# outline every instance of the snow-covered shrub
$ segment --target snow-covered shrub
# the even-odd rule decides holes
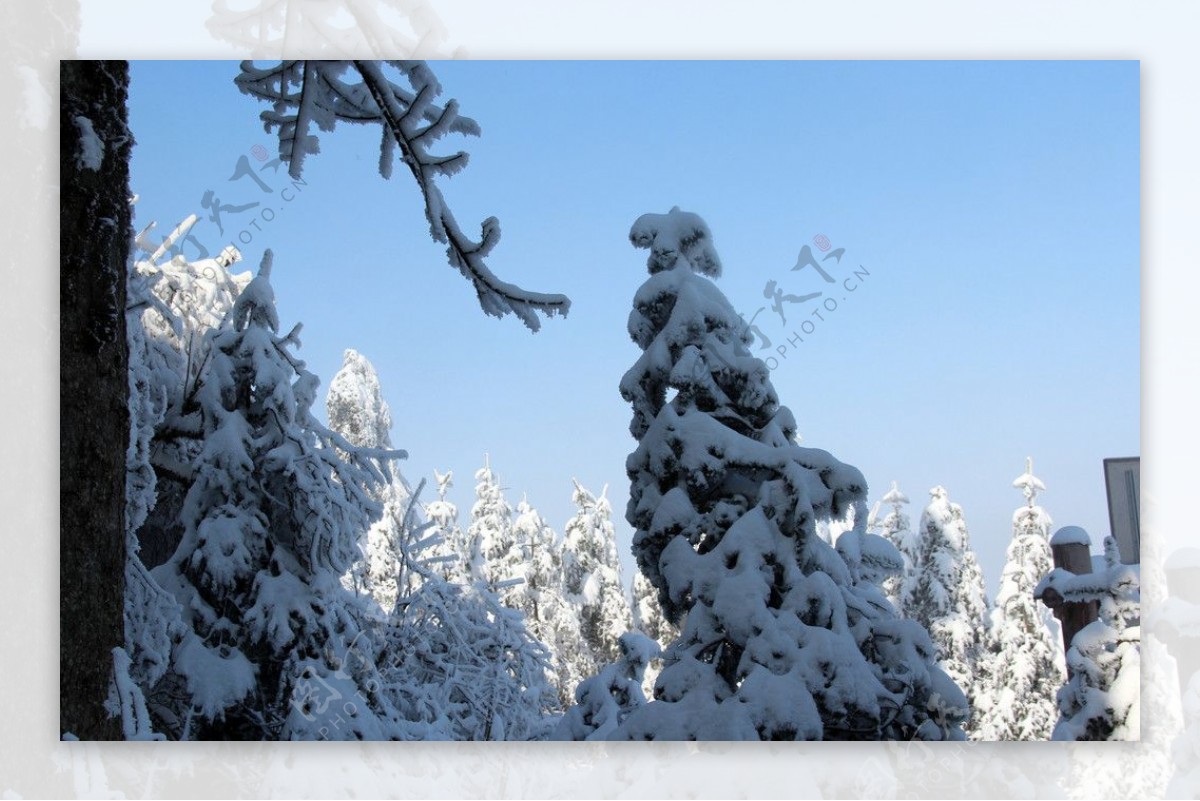
[[[554,735],[556,740],[601,740],[613,737],[620,726],[631,713],[647,704],[643,689],[644,675],[648,665],[659,653],[659,645],[640,632],[627,632],[618,639],[618,660],[604,666],[598,673],[581,684],[575,694],[576,705],[567,710]]]

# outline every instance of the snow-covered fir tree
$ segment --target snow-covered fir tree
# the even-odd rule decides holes
[[[562,550],[554,532],[537,511],[524,498],[517,508],[517,516],[513,525],[516,548],[521,555],[522,568],[520,574],[523,581],[507,590],[503,596],[505,604],[522,612],[531,636],[545,644],[553,656],[554,683],[564,709],[573,701],[575,689],[583,679],[594,672],[596,664],[580,630],[580,609],[567,598],[564,582]]]
[[[1066,678],[1061,629],[1051,610],[1033,597],[1038,583],[1054,568],[1049,542],[1051,518],[1036,501],[1045,484],[1033,474],[1031,458],[1024,473],[1012,483],[1024,494],[1025,502],[1013,515],[1013,533],[992,614],[990,643],[979,672],[984,679],[983,685],[975,695],[975,738],[981,740],[1049,740],[1058,716],[1056,695]]]
[[[463,555],[467,559],[468,575],[472,582],[482,581],[495,592],[500,585],[513,579],[519,579],[522,565],[520,553],[516,546],[512,525],[512,508],[505,499],[497,477],[490,466],[490,458],[485,454],[485,465],[476,472],[476,500],[472,507],[470,524],[467,530],[468,553]]]
[[[402,575],[399,553],[403,518],[409,508],[413,492],[397,466],[391,464],[389,480],[375,496],[384,509],[381,517],[360,538],[358,545],[361,553],[342,580],[351,591],[369,596],[378,604],[382,613],[389,614],[403,591],[400,584],[408,578]],[[352,348],[344,352],[343,366],[331,381],[326,401],[329,427],[357,448],[380,451],[392,451],[390,431],[392,424],[390,409],[384,398],[377,373],[371,362]]]
[[[927,629],[935,644],[939,663],[960,687],[964,689],[973,709],[978,664],[988,644],[989,606],[983,576],[970,543],[968,530],[961,506],[951,502],[944,487],[936,486],[930,490],[931,500],[923,512],[920,523],[920,545],[912,590],[902,601],[906,614]],[[972,731],[977,722],[973,717],[968,724]]]
[[[1103,561],[1091,572],[1077,575],[1056,567],[1034,589],[1039,599],[1054,595],[1058,602],[1099,602],[1099,618],[1077,632],[1066,655],[1068,679],[1057,695],[1059,717],[1052,734],[1053,740],[1139,740],[1140,730],[1140,570],[1138,565],[1121,564],[1115,540],[1107,536]],[[1057,532],[1051,543],[1057,545],[1065,540],[1060,536],[1073,529],[1070,536],[1081,535],[1081,541],[1088,541],[1081,529],[1067,527]]]
[[[665,614],[683,630],[668,649],[653,701],[631,710],[609,737],[636,739],[809,739],[960,738],[965,698],[935,662],[933,643],[917,623],[900,619],[872,580],[879,577],[871,565],[900,562],[895,549],[882,538],[857,530],[844,555],[817,536],[815,520],[845,517],[850,506],[863,504],[867,487],[860,472],[822,451],[796,445],[794,417],[778,401],[765,364],[749,354],[750,336],[734,308],[709,279],[721,270],[704,220],[676,209],[639,218],[629,234],[635,246],[649,249],[649,278],[635,296],[628,332],[644,353],[621,381],[622,395],[634,406],[630,431],[640,444],[626,462],[632,490],[626,517],[636,530],[634,549],[640,568],[657,588]]]
[[[898,488],[898,482],[893,481],[890,489],[881,499],[881,504],[887,504],[890,508],[884,518],[878,522],[878,533],[894,545],[900,552],[904,560],[904,569],[901,574],[887,579],[884,583],[884,590],[889,599],[901,614],[907,616],[903,601],[915,588],[915,565],[919,556],[920,543],[919,538],[911,528],[910,521],[904,507],[909,504],[909,498]]]
[[[126,545],[124,616],[125,645],[115,664],[125,738],[142,739],[180,733],[179,676],[169,670],[172,651],[188,632],[179,603],[156,582],[148,569],[165,561],[183,536],[179,520],[192,464],[202,449],[202,432],[195,410],[194,394],[206,335],[221,324],[250,275],[232,275],[227,268],[241,258],[232,246],[219,258],[190,263],[179,257],[160,265],[158,261],[195,220],[194,215],[183,222],[160,244],[149,245],[127,274],[127,322],[130,440],[126,455],[125,519]],[[139,238],[143,242],[152,222]]]
[[[619,656],[618,639],[633,626],[632,615],[622,581],[615,539],[615,530],[611,521],[611,506],[606,497],[607,486],[598,498],[574,480],[573,502],[578,506],[576,514],[565,525],[563,565],[566,589],[579,608],[581,634],[597,665],[615,661]]]
[[[426,505],[426,515],[432,524],[431,531],[439,539],[431,548],[431,567],[442,579],[451,584],[471,584],[470,565],[470,549],[466,534],[458,524],[458,507],[447,499],[447,493],[453,485],[453,471],[447,471],[444,475],[434,469],[434,476],[437,483],[438,499]]]
[[[203,446],[191,469],[192,478],[182,509],[183,537],[173,556],[152,574],[181,606],[187,632],[172,649],[170,669],[186,690],[171,722],[178,738],[315,739],[321,736],[356,739],[387,739],[395,734],[398,720],[383,694],[373,663],[362,659],[348,673],[344,668],[364,631],[352,600],[339,581],[353,560],[357,538],[381,512],[371,496],[383,482],[374,460],[312,418],[318,381],[294,354],[300,327],[282,336],[270,281],[271,257],[268,250],[257,275],[240,294],[225,322],[206,336],[204,365],[196,382],[196,425],[203,433]],[[335,692],[359,697],[353,710],[332,709],[329,702]],[[335,731],[328,725],[330,715],[340,714],[342,723]]]

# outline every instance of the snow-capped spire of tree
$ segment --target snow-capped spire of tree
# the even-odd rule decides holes
[[[890,489],[882,498],[880,503],[890,505],[890,510],[879,524],[879,534],[889,541],[898,549],[904,560],[904,569],[902,574],[888,578],[884,583],[883,588],[889,599],[901,614],[907,616],[904,606],[904,599],[915,590],[915,565],[919,557],[920,545],[919,537],[912,531],[908,515],[903,508],[910,502],[907,496],[899,489],[897,481],[893,480]]]
[[[580,626],[582,634],[597,663],[608,663],[619,657],[618,642],[620,636],[631,629],[633,624],[631,612],[622,581],[615,540],[615,530],[611,521],[611,506],[606,497],[607,484],[598,498],[573,479],[575,489],[571,498],[579,509],[564,528],[564,572],[566,589],[580,607]]]
[[[1032,457],[1027,457],[1025,472],[1013,481],[1013,487],[1021,490],[1027,502],[1027,506],[1034,507],[1036,503],[1036,499],[1038,492],[1045,490],[1045,486],[1042,481],[1033,475],[1033,462]]]
[[[512,528],[512,509],[503,496],[503,492],[491,467],[489,455],[485,454],[485,465],[476,472],[476,501],[472,508],[470,524],[467,531],[469,550],[467,563],[472,581],[483,580],[491,590],[495,591],[498,585],[514,577],[513,572],[519,561],[519,554],[514,553],[514,540]]]
[[[384,399],[378,375],[370,361],[353,349],[346,349],[343,365],[330,383],[326,404],[330,427],[358,447],[390,449],[392,420],[389,406]]]
[[[680,636],[669,646],[652,702],[619,712],[628,715],[608,736],[632,739],[809,739],[960,738],[965,698],[933,660],[933,643],[916,622],[900,620],[877,588],[857,580],[845,558],[816,534],[816,519],[842,519],[854,504],[864,529],[866,484],[860,472],[822,451],[795,444],[796,420],[779,402],[765,363],[749,354],[750,335],[739,315],[708,277],[722,271],[708,227],[700,217],[677,210],[640,217],[629,234],[635,246],[649,249],[649,278],[636,293],[628,331],[643,353],[621,381],[621,393],[634,409],[630,429],[639,446],[626,462],[632,488],[626,517],[635,529],[634,550],[640,569],[657,589],[667,618],[683,626]],[[866,564],[895,549],[882,538],[855,530],[853,556],[867,554]]]
[[[441,107],[433,102],[443,89],[429,66],[423,61],[301,61],[283,61],[271,67],[258,67],[251,61],[242,61],[240,75],[234,80],[242,92],[273,105],[261,114],[267,130],[278,129],[279,154],[293,178],[300,178],[305,155],[318,153],[317,129],[331,132],[337,122],[378,123],[383,131],[378,171],[387,180],[397,160],[406,166],[419,186],[433,239],[446,245],[450,265],[471,282],[484,313],[499,317],[513,312],[532,331],[540,329],[539,315],[567,314],[571,301],[563,295],[531,292],[504,281],[493,273],[484,261],[500,240],[500,222],[492,216],[482,222],[479,242],[464,234],[434,179],[455,174],[466,166],[469,154],[461,151],[450,155],[433,154],[428,149],[449,132],[478,137],[481,127],[472,119],[459,115],[457,101],[451,100]],[[397,71],[410,86],[402,86],[390,81],[385,68]]]
[[[192,468],[193,479],[183,505],[183,538],[171,559],[154,571],[154,578],[180,602],[188,632],[172,650],[171,668],[188,691],[182,708],[176,710],[177,735],[248,739],[315,739],[323,728],[326,736],[381,740],[395,735],[397,722],[372,665],[362,665],[349,675],[343,669],[362,631],[339,579],[355,558],[357,538],[382,511],[374,498],[384,479],[370,457],[311,416],[318,381],[291,352],[298,344],[299,326],[281,337],[270,279],[271,255],[267,250],[257,276],[242,290],[223,326],[206,336],[207,359],[198,379],[196,425],[203,434],[203,447]],[[360,702],[331,730],[317,685],[355,692]]]
[[[445,581],[451,584],[469,584],[472,580],[470,576],[470,545],[466,535],[458,524],[458,507],[447,499],[447,493],[453,485],[453,470],[441,475],[435,468],[434,475],[437,485],[438,499],[429,503],[424,510],[431,524],[431,533],[441,538],[430,550],[431,554],[429,561],[435,572]]]
[[[982,688],[976,695],[974,733],[978,740],[1050,740],[1058,713],[1055,695],[1066,679],[1060,625],[1049,608],[1035,600],[1034,592],[1039,582],[1054,568],[1049,539],[1051,518],[1036,502],[1037,494],[1046,487],[1032,472],[1032,459],[1027,459],[1025,472],[1013,482],[1013,487],[1022,490],[1026,502],[1013,514],[1013,536],[1009,546],[991,621],[992,635],[988,653],[981,666]]]
[[[919,535],[921,545],[915,567],[916,580],[909,595],[902,600],[906,614],[926,627],[936,646],[939,662],[960,687],[964,689],[973,708],[977,664],[987,646],[989,609],[982,572],[970,544],[967,526],[960,506],[950,500],[944,487],[936,486],[930,490],[931,500],[922,515]],[[973,718],[969,724],[973,729],[976,722]]]

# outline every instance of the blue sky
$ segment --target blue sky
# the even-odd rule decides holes
[[[767,280],[793,294],[824,293],[818,300],[784,306],[787,326],[770,307],[756,317],[778,363],[772,380],[798,421],[804,444],[823,448],[864,471],[876,500],[895,478],[909,495],[914,526],[932,485],[942,484],[962,507],[993,594],[1020,494],[1009,486],[1030,454],[1048,489],[1041,499],[1057,525],[1083,525],[1097,542],[1108,530],[1101,459],[1140,453],[1139,68],[1136,62],[444,62],[433,64],[446,90],[483,128],[482,138],[445,140],[442,149],[465,148],[472,156],[468,169],[442,184],[445,197],[468,232],[489,214],[499,216],[504,237],[489,261],[494,272],[529,289],[567,293],[573,309],[532,336],[517,320],[485,317],[471,289],[429,238],[415,185],[401,169],[390,182],[377,175],[377,131],[345,128],[321,134],[321,153],[305,162],[304,186],[289,189],[283,174],[261,173],[270,195],[245,177],[229,181],[241,156],[257,169],[254,147],[277,148],[257,119],[263,106],[235,89],[236,62],[133,62],[130,93],[136,225],[155,220],[166,230],[191,212],[202,215],[194,233],[212,250],[236,242],[253,268],[267,246],[276,252],[274,280],[283,325],[304,321],[302,356],[327,387],[348,346],[363,352],[377,367],[396,420],[392,439],[411,453],[402,470],[413,479],[453,468],[456,500],[465,523],[485,450],[515,505],[523,492],[559,530],[572,513],[571,478],[608,490],[623,547],[632,533],[621,517],[628,490],[623,461],[634,446],[617,383],[639,353],[624,331],[633,293],[645,277],[645,255],[628,245],[627,230],[639,214],[678,205],[707,219],[726,270],[718,284],[747,318],[763,307]],[[846,251],[840,263],[824,262],[838,283],[826,285],[811,268],[792,272],[801,248],[819,234]],[[200,203],[209,189],[225,204],[261,206],[222,214],[223,235]]]

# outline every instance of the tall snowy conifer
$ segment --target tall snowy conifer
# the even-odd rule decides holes
[[[900,619],[873,582],[879,574],[868,565],[899,562],[899,554],[882,538],[855,530],[843,554],[816,535],[816,520],[844,517],[852,505],[863,503],[867,487],[861,473],[823,451],[797,446],[795,418],[779,403],[765,363],[749,354],[750,335],[736,311],[710,280],[721,272],[707,225],[697,215],[674,210],[640,217],[630,232],[634,246],[649,249],[649,278],[636,293],[628,331],[644,353],[621,381],[622,396],[634,406],[630,431],[640,444],[626,462],[632,490],[626,517],[636,530],[633,548],[640,568],[657,588],[666,616],[683,629],[668,649],[653,701],[633,708],[609,736],[632,739],[960,739],[964,696],[934,661],[933,644],[918,624]]]
[[[930,490],[931,501],[923,512],[920,524],[920,546],[912,591],[903,601],[906,614],[926,628],[935,643],[940,664],[959,686],[965,690],[972,709],[979,661],[987,647],[989,632],[989,606],[982,573],[970,544],[968,531],[961,507],[950,501],[945,487],[937,486]],[[977,722],[973,717],[968,725],[972,731]]]
[[[396,717],[383,695],[372,660],[355,658],[368,643],[339,580],[354,558],[357,537],[381,511],[371,497],[383,480],[374,460],[401,454],[358,449],[311,417],[318,381],[292,352],[298,344],[299,326],[281,337],[270,279],[271,257],[268,250],[257,275],[239,296],[226,322],[206,337],[206,358],[196,394],[203,447],[192,468],[193,479],[183,505],[183,538],[173,556],[152,573],[159,584],[174,595],[183,610],[188,632],[173,649],[170,667],[186,688],[184,708],[178,709],[178,737],[254,739],[386,739],[396,734]],[[353,712],[330,705],[333,695],[357,697]]]
[[[490,466],[490,458],[485,455],[485,465],[476,472],[476,500],[471,511],[471,521],[467,531],[469,554],[463,555],[468,559],[469,573],[472,581],[484,581],[490,590],[496,591],[499,585],[513,578],[519,578],[520,554],[515,549],[515,542],[512,526],[512,509],[504,498],[496,476]]]
[[[632,628],[632,615],[622,582],[611,515],[611,506],[603,491],[598,498],[575,481],[572,498],[579,509],[564,528],[564,568],[566,589],[574,598],[580,609],[580,623],[582,634],[597,663],[614,662],[620,655],[618,644],[619,637]]]
[[[402,592],[400,582],[408,580],[402,574],[399,538],[404,535],[403,517],[409,509],[412,491],[396,465],[390,467],[390,480],[374,496],[383,508],[382,516],[360,536],[358,546],[362,554],[356,559],[344,581],[351,590],[371,597],[385,614],[390,613]],[[370,361],[356,351],[348,348],[344,354],[343,366],[331,381],[326,403],[329,427],[357,448],[390,450],[392,446],[390,432],[392,421],[389,407],[384,398],[377,373]]]
[[[516,544],[521,556],[523,582],[507,590],[504,596],[505,604],[524,613],[527,627],[531,636],[545,644],[552,654],[556,689],[564,708],[572,702],[576,686],[595,670],[595,662],[581,633],[578,607],[567,598],[563,580],[562,551],[553,531],[527,500],[522,500],[517,509],[517,516],[513,526]]]
[[[884,583],[884,590],[901,615],[907,616],[904,606],[904,598],[913,590],[915,578],[915,565],[919,557],[919,539],[911,529],[909,518],[903,507],[909,504],[909,498],[899,490],[897,481],[893,481],[891,488],[880,501],[890,506],[890,510],[879,524],[879,533],[896,547],[903,557],[905,566],[902,574],[888,578]]]
[[[466,534],[458,524],[458,506],[447,499],[447,493],[453,485],[453,471],[447,471],[444,475],[434,469],[434,476],[437,483],[438,499],[426,505],[426,514],[432,525],[431,532],[440,538],[439,542],[431,548],[431,557],[434,562],[433,569],[442,579],[451,584],[470,584],[470,549]]]
[[[1029,458],[1024,472],[1012,485],[1023,492],[1025,503],[1013,514],[1013,537],[1008,548],[992,618],[992,637],[980,671],[984,685],[976,696],[974,733],[978,740],[1050,740],[1057,715],[1056,693],[1066,679],[1060,625],[1049,608],[1034,599],[1034,591],[1039,583],[1054,567],[1049,545],[1050,517],[1036,501],[1038,492],[1046,487],[1032,472],[1032,462]]]

